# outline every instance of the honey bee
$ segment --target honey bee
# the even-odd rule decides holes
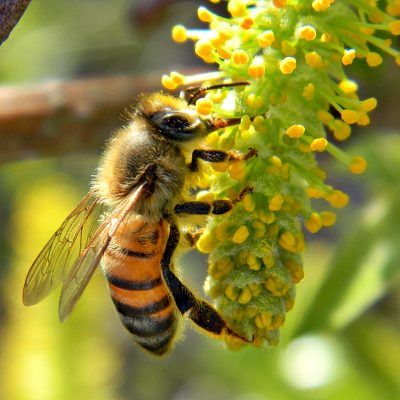
[[[242,82],[207,87],[188,89],[180,98],[159,92],[140,96],[131,116],[131,120],[128,126],[117,131],[107,145],[89,192],[69,215],[45,246],[34,262],[27,275],[23,291],[23,303],[28,306],[38,303],[58,286],[62,286],[59,304],[59,317],[62,322],[70,313],[100,262],[109,286],[112,300],[123,324],[142,348],[156,355],[162,355],[172,347],[181,315],[186,316],[208,334],[222,338],[226,335],[245,341],[250,341],[232,330],[214,308],[207,302],[197,298],[180,280],[174,271],[173,258],[180,239],[180,232],[176,220],[181,215],[193,215],[224,214],[232,208],[233,202],[229,200],[216,200],[210,203],[196,201],[182,202],[186,174],[199,169],[199,160],[215,163],[231,159],[246,158],[246,155],[215,150],[196,149],[196,142],[215,130],[240,123],[240,118],[223,119],[214,117],[201,118],[192,105],[210,89],[247,84]],[[191,160],[187,163],[183,153],[191,148]],[[99,220],[97,228],[91,226],[93,220]]]

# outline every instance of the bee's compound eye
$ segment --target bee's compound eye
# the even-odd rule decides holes
[[[181,116],[175,115],[166,115],[161,121],[163,126],[166,127],[179,131],[184,131],[188,129],[189,128],[191,124],[188,120]]]
[[[195,118],[187,113],[178,111],[176,112],[158,112],[152,115],[150,118],[152,122],[158,129],[162,135],[170,139],[178,141],[183,141],[192,140],[197,135],[202,133],[202,130],[200,129],[201,123],[200,119]]]

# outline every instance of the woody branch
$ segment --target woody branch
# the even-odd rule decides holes
[[[98,150],[110,132],[123,124],[121,114],[134,100],[138,93],[159,89],[159,78],[154,76],[143,76],[137,77],[122,76],[114,77],[83,79],[64,82],[50,82],[33,86],[15,87],[0,87],[0,162],[14,161],[33,157],[62,155],[79,152]]]
[[[8,37],[10,33],[22,16],[29,4],[31,0],[0,0],[0,44],[4,42]]]

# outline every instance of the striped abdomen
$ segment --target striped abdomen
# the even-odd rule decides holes
[[[121,224],[104,255],[103,262],[103,268],[109,283],[112,299],[124,325],[132,334],[136,342],[148,351],[160,355],[167,351],[175,335],[177,324],[177,316],[175,304],[161,277],[161,269],[160,265],[168,234],[168,225],[164,220],[157,223],[147,223],[141,216],[137,216],[126,224]]]

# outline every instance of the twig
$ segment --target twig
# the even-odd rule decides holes
[[[85,151],[91,151],[99,149],[106,138],[112,130],[122,125],[121,112],[134,101],[138,93],[150,91],[159,89],[159,76],[131,77],[127,76],[117,77],[84,79],[66,82],[51,82],[39,85],[27,87],[6,87],[0,88],[0,162],[10,161],[42,156],[52,156]]]
[[[0,44],[4,42],[8,37],[10,33],[22,16],[30,2],[30,0],[0,0]]]

